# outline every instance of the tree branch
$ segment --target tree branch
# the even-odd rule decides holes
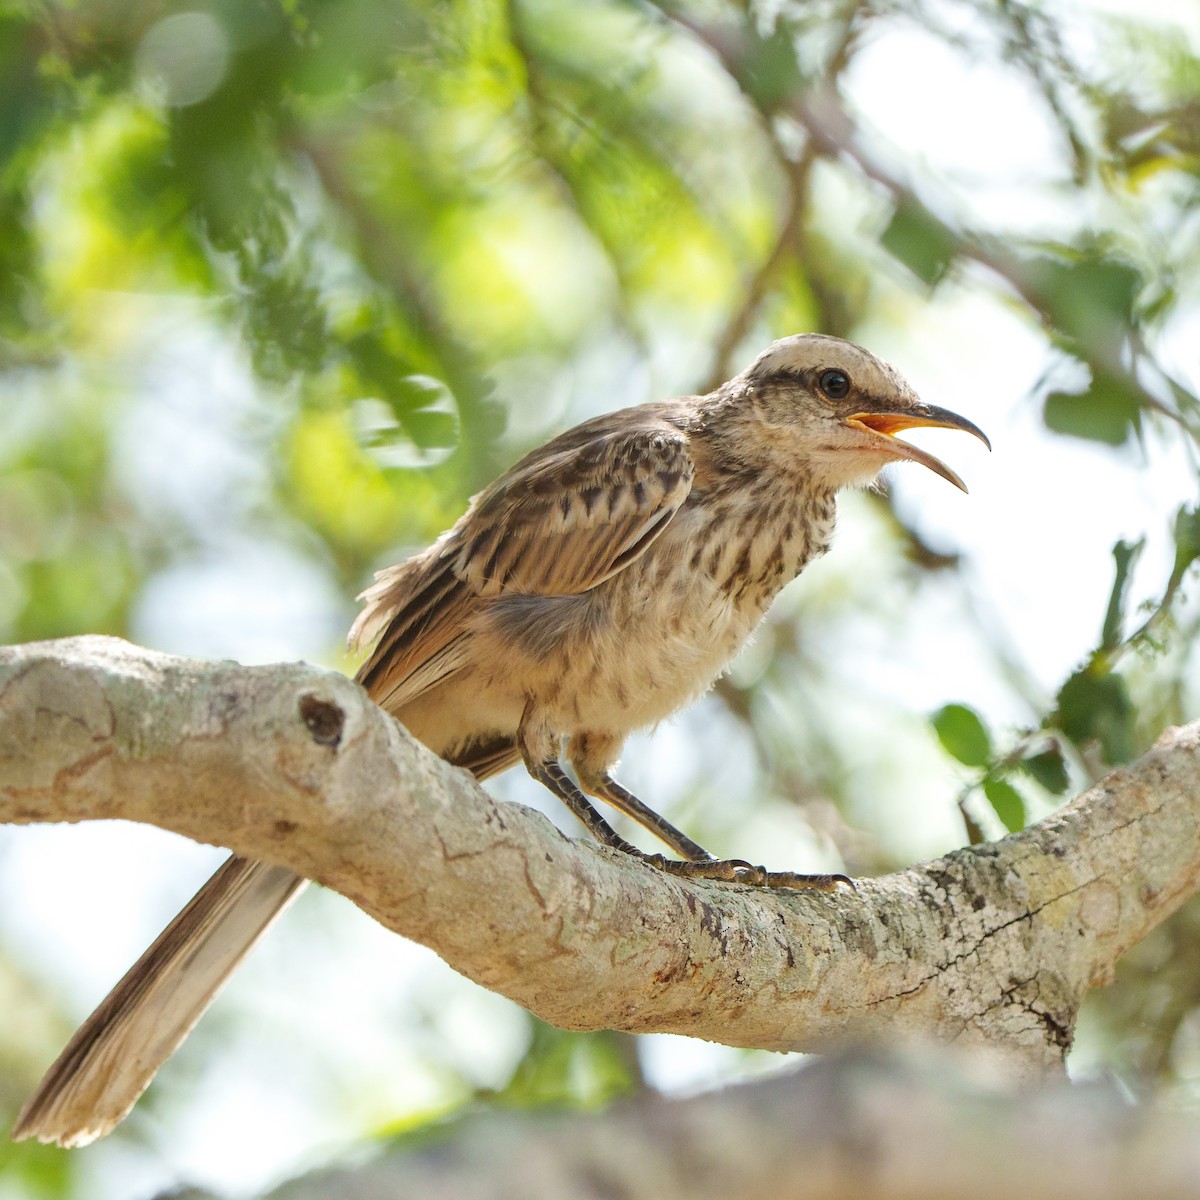
[[[904,1052],[855,1051],[784,1075],[683,1100],[647,1095],[600,1113],[480,1112],[382,1148],[371,1160],[303,1175],[270,1192],[270,1200],[313,1200],[352,1195],[358,1200],[490,1200],[617,1196],[627,1200],[727,1200],[731,1197],[769,1197],[780,1200],[1012,1200],[1188,1200],[1195,1196],[1200,1156],[1193,1117],[1163,1105],[1128,1106],[1113,1089],[1072,1087],[1062,1080],[1018,1095],[961,1056],[924,1047]]]
[[[1078,1005],[1088,988],[1108,981],[1117,958],[1196,890],[1200,871],[1200,723],[1166,733],[1153,751],[1023,833],[832,894],[775,891],[670,878],[617,853],[563,835],[542,814],[491,798],[470,776],[431,755],[342,675],[299,664],[250,667],[165,656],[115,639],[91,637],[0,649],[0,820],[17,823],[125,817],[290,867],[344,894],[390,929],[430,946],[459,971],[560,1026],[682,1033],[732,1045],[788,1050],[824,1049],[846,1039],[910,1032],[1002,1050],[1020,1075],[1058,1066],[1070,1043]]]

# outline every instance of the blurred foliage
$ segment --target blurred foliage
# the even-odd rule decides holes
[[[1042,376],[1014,405],[1035,412],[1048,437],[1151,469],[1173,447],[1196,469],[1200,404],[1171,347],[1194,344],[1200,247],[1200,59],[1186,37],[1145,20],[1006,0],[825,0],[812,4],[534,0],[153,0],[1,1],[0,34],[0,635],[9,642],[95,631],[146,637],[156,589],[186,569],[229,561],[248,540],[262,562],[301,562],[348,598],[376,567],[437,534],[495,471],[569,419],[725,379],[771,337],[810,328],[854,337],[914,325],[948,297],[984,297],[1042,340]],[[696,742],[694,775],[676,789],[702,839],[731,844],[753,817],[753,796],[803,810],[813,830],[856,870],[887,869],[902,853],[859,829],[863,742],[938,742],[962,769],[961,813],[973,840],[1019,828],[1070,791],[1146,749],[1164,725],[1195,716],[1196,615],[1186,596],[1200,549],[1200,507],[1194,495],[1153,528],[1113,528],[1114,581],[1092,651],[1050,689],[1030,685],[1020,652],[977,630],[995,657],[995,683],[1024,721],[948,696],[928,725],[864,690],[837,664],[867,619],[885,627],[951,585],[971,600],[962,547],[941,545],[885,497],[874,496],[871,569],[827,579],[802,613],[785,600],[720,696],[719,733]],[[1008,218],[944,147],[941,167],[880,134],[863,99],[861,61],[913,33],[965,62],[1016,81],[1052,137],[1052,168],[1022,184],[1043,218]],[[1184,946],[1155,978],[1134,969],[1091,1007],[1115,1044],[1137,1023],[1150,1050],[1124,1056],[1123,1069],[1169,1074],[1176,1037],[1200,1020],[1194,911],[1154,937]],[[624,1049],[536,1027],[505,1100],[593,1103],[637,1083]],[[74,1168],[53,1152],[21,1146],[0,1159],[4,1184],[21,1172],[29,1195],[70,1194]],[[1150,583],[1138,548],[1170,529],[1171,567]],[[296,652],[332,656],[348,600]],[[1058,515],[1064,544],[1087,516],[1088,494],[1069,495]],[[10,1107],[34,1078],[14,1060],[1,1100]]]
[[[557,1029],[536,1018],[531,1018],[529,1046],[504,1089],[493,1097],[497,1102],[518,1107],[552,1105],[579,1107],[595,1107],[635,1090],[641,1081],[637,1061],[635,1040],[632,1035],[611,1031],[576,1034]]]

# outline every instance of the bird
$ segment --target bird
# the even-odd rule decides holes
[[[592,418],[534,449],[472,499],[464,515],[427,549],[377,574],[349,636],[354,647],[372,647],[356,677],[371,698],[431,750],[482,780],[518,763],[568,807],[598,842],[672,877],[745,886],[835,889],[847,877],[766,870],[744,860],[716,858],[617,782],[612,774],[627,735],[660,722],[708,690],[748,639],[781,588],[830,547],[839,490],[873,485],[884,465],[905,460],[921,464],[966,492],[962,479],[932,454],[894,435],[915,427],[942,427],[989,440],[971,420],[923,402],[893,367],[853,343],[824,334],[797,334],[775,341],[744,370],[709,393],[632,406]],[[286,868],[233,855],[222,865],[73,1036],[18,1117],[12,1136],[78,1147],[112,1131],[200,1017],[233,970],[307,882]],[[593,798],[634,819],[680,857],[644,852],[620,836],[592,803]]]

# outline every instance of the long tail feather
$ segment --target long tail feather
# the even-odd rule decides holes
[[[21,1111],[11,1136],[16,1140],[32,1138],[69,1147],[84,1145],[107,1134],[124,1118],[166,1060],[171,1056],[221,990],[230,975],[307,881],[287,869],[233,855],[229,858],[181,911],[76,1032]],[[497,736],[462,748],[448,757],[483,779],[511,765],[520,756],[511,737]]]
[[[20,1113],[12,1135],[14,1139],[32,1138],[65,1146],[82,1146],[109,1132],[127,1114],[160,1067],[178,1047],[245,956],[307,881],[284,868],[233,856],[228,859],[133,966],[74,1035]]]

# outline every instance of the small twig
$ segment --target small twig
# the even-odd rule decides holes
[[[805,262],[805,227],[813,166],[817,156],[811,139],[806,144],[797,159],[782,141],[776,125],[777,113],[761,106],[738,72],[733,71],[727,53],[723,55],[714,36],[695,22],[677,14],[671,18],[714,49],[745,95],[756,104],[778,166],[787,182],[787,202],[777,235],[768,253],[747,281],[741,302],[731,315],[717,340],[713,366],[704,387],[710,391],[734,372],[734,354],[749,331],[770,288],[785,264],[790,261]],[[862,3],[857,0],[849,8],[839,23],[839,33],[821,74],[819,86],[832,87],[849,62],[858,31],[857,22]]]
[[[703,388],[710,391],[734,373],[733,358],[739,346],[748,333],[768,291],[785,261],[803,259],[803,229],[812,166],[815,159],[811,146],[806,146],[798,162],[785,164],[788,187],[787,206],[776,238],[769,252],[747,282],[741,302],[731,316],[717,340],[713,366]]]

